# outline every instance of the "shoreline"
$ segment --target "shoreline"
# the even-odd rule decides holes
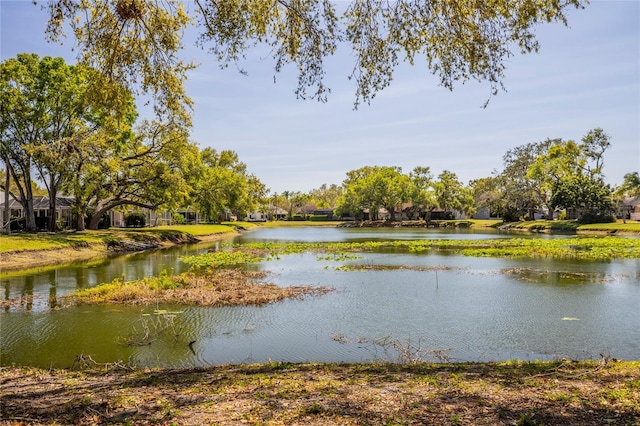
[[[150,242],[139,242],[128,239],[122,239],[114,243],[104,242],[77,243],[60,248],[51,248],[27,250],[17,250],[0,252],[0,274],[17,272],[48,267],[61,266],[78,262],[93,260],[99,261],[111,256],[129,253],[141,252],[186,244],[193,244],[204,243],[228,239],[241,235],[242,227],[235,227],[227,231],[193,235],[185,232],[182,238],[172,238],[166,239],[154,237]],[[539,226],[528,226],[521,223],[506,224],[500,227],[505,231],[520,234],[557,234],[587,236],[605,236],[640,237],[640,231],[625,229],[620,229],[616,226],[607,227],[605,223],[593,229],[567,228],[554,228],[541,222]],[[413,221],[398,222],[389,226],[382,221],[367,221],[363,222],[312,223],[296,222],[283,222],[267,223],[264,227],[283,226],[320,226],[393,228],[404,227],[425,227],[424,223]],[[468,229],[492,228],[493,226],[484,225],[469,221],[462,220],[449,223],[438,223],[439,228],[461,227]]]
[[[19,272],[46,267],[63,266],[79,262],[93,260],[98,261],[103,260],[111,256],[115,256],[160,249],[187,244],[197,244],[217,241],[235,237],[241,234],[237,230],[232,232],[218,233],[204,235],[192,236],[193,240],[176,242],[168,240],[157,242],[153,245],[140,245],[140,249],[134,250],[121,249],[119,245],[108,246],[100,243],[91,244],[86,247],[79,247],[75,248],[69,247],[38,250],[29,250],[6,252],[0,253],[0,274]]]
[[[118,364],[100,365],[87,356],[80,355],[77,361],[78,370],[58,370],[23,367],[0,367],[0,390],[2,397],[0,424],[175,424],[179,425],[224,424],[351,425],[374,424],[509,425],[636,425],[640,417],[640,362],[615,360],[604,358],[599,361],[522,361],[442,364],[421,362],[408,364],[376,363],[278,363],[222,365],[198,368],[169,368],[159,369],[131,368]]]

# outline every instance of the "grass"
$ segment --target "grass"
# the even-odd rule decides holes
[[[536,220],[532,221],[516,222],[507,224],[510,229],[518,230],[552,232],[561,232],[598,233],[602,232],[611,233],[627,233],[640,235],[640,222],[628,222],[620,221],[609,223],[587,224],[581,224],[574,220]]]
[[[582,225],[578,227],[578,231],[605,231],[603,232],[612,231],[625,231],[640,234],[640,222],[626,222],[618,221],[614,223],[602,224],[588,224]]]
[[[125,304],[132,305],[173,304],[211,306],[242,305],[262,305],[290,298],[301,298],[307,295],[323,294],[332,290],[326,287],[300,286],[281,287],[273,284],[256,282],[267,277],[268,272],[246,270],[235,267],[262,260],[254,254],[237,250],[233,251],[221,251],[186,257],[182,260],[191,266],[192,271],[171,277],[165,270],[157,276],[127,282],[122,278],[90,288],[78,290],[71,295],[64,298],[63,304]]]
[[[494,228],[504,222],[500,219],[470,219],[467,221],[471,222],[473,227],[486,228]]]
[[[549,258],[562,259],[607,260],[618,258],[640,258],[640,239],[611,237],[577,237],[557,239],[508,238],[471,240],[411,240],[352,242],[311,243],[299,242],[255,242],[232,246],[235,250],[252,251],[274,259],[281,255],[308,252],[332,254],[337,261],[340,255],[346,253],[380,251],[391,249],[398,251],[415,252],[436,252],[441,251],[479,257]]]
[[[128,229],[128,231],[139,232],[149,232],[176,231],[194,236],[199,236],[219,234],[233,232],[237,229],[230,223],[226,224],[205,224],[183,225],[178,225],[162,226],[155,228],[140,228]]]
[[[266,222],[257,222],[258,226],[271,228],[272,227],[337,227],[344,222],[338,221],[268,221]]]
[[[511,223],[508,223],[509,229],[533,231],[545,231],[568,232],[574,232],[579,228],[580,224],[574,220],[537,220],[533,221],[527,221]]]
[[[164,226],[153,228],[112,228],[104,230],[76,232],[44,233],[29,234],[23,233],[0,236],[0,253],[23,251],[36,251],[67,248],[78,248],[109,244],[112,241],[129,239],[137,241],[146,240],[153,240],[166,241],[176,237],[180,238],[187,235],[194,236],[212,235],[236,232],[236,228],[230,225],[214,224],[212,225],[190,225]]]
[[[264,364],[227,365],[190,369],[117,369],[118,365],[98,365],[90,357],[81,356],[80,371],[11,367],[0,369],[0,387],[2,391],[1,418],[7,423],[70,424],[121,423],[130,424],[179,424],[360,425],[410,424],[467,425],[637,425],[640,418],[640,393],[636,390],[640,377],[640,362],[607,360],[584,362],[567,361],[437,364],[429,363],[402,364],[380,363],[351,364],[311,363],[298,364],[269,362]]]
[[[232,269],[214,269],[199,273],[188,272],[177,276],[164,275],[133,281],[116,280],[90,288],[77,291],[72,295],[65,297],[65,304],[75,303],[80,304],[116,304],[139,305],[172,304],[210,306],[263,305],[290,298],[301,298],[307,295],[323,294],[331,290],[325,287],[299,286],[280,287],[274,284],[255,282],[268,275],[263,272]]]
[[[73,248],[84,247],[95,244],[102,244],[113,233],[109,231],[88,231],[81,233],[73,233],[69,232],[59,233],[46,233],[28,234],[24,233],[7,235],[0,235],[0,252],[26,251],[29,250],[46,250],[62,248]]]

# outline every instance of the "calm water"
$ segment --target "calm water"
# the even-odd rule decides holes
[[[512,359],[597,358],[602,354],[625,359],[640,359],[640,260],[597,262],[493,259],[428,254],[366,253],[361,258],[337,261],[322,259],[313,254],[295,254],[259,264],[262,269],[272,271],[269,280],[280,285],[326,285],[336,290],[326,295],[299,300],[290,300],[262,307],[236,307],[214,308],[173,306],[127,307],[111,306],[58,309],[58,297],[79,288],[90,287],[123,275],[128,279],[155,275],[165,268],[178,273],[185,269],[179,257],[218,248],[215,244],[177,248],[110,259],[100,264],[57,268],[26,276],[4,276],[0,281],[4,299],[20,298],[23,307],[0,313],[1,364],[70,367],[78,355],[90,356],[97,362],[121,361],[138,366],[196,366],[231,362],[298,361],[339,361],[400,360],[392,345],[401,345],[409,355],[434,360],[442,353],[452,361],[479,361]],[[508,234],[398,229],[271,228],[252,231],[235,240],[240,243],[248,241],[352,241],[392,239],[447,238],[512,238]],[[406,265],[430,270],[346,271],[335,268],[348,263],[370,265]],[[149,345],[129,345],[145,341]]]

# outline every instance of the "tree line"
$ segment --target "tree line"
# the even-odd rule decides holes
[[[54,211],[57,193],[72,195],[76,229],[95,228],[107,211],[124,207],[173,209],[190,204],[211,218],[229,210],[245,212],[283,203],[289,216],[310,202],[356,216],[364,209],[374,213],[383,206],[393,217],[400,205],[408,215],[425,216],[437,208],[469,212],[481,205],[506,216],[530,215],[542,205],[549,210],[573,204],[586,186],[593,197],[583,209],[603,208],[600,202],[607,193],[596,164],[583,164],[597,153],[553,152],[549,156],[572,156],[576,163],[568,175],[549,177],[558,170],[544,170],[544,160],[531,167],[519,156],[543,156],[544,146],[521,147],[505,155],[505,171],[467,186],[460,183],[455,174],[447,171],[434,179],[427,167],[418,167],[406,175],[397,167],[372,166],[348,172],[343,185],[324,186],[307,194],[286,191],[272,196],[258,178],[250,174],[232,151],[201,150],[189,138],[192,102],[182,84],[195,65],[180,58],[184,31],[194,25],[200,32],[198,44],[214,55],[223,68],[234,63],[242,73],[241,59],[254,45],[266,45],[274,60],[276,74],[290,64],[299,73],[295,96],[326,101],[330,89],[324,84],[325,60],[341,48],[351,49],[356,64],[347,76],[355,83],[355,106],[370,102],[379,91],[389,86],[399,63],[422,60],[443,86],[452,90],[455,84],[473,79],[490,84],[492,96],[502,88],[506,65],[515,47],[521,53],[537,52],[540,47],[534,29],[539,23],[567,23],[567,9],[586,7],[587,0],[545,0],[515,4],[508,0],[469,2],[465,0],[334,2],[327,0],[295,1],[276,0],[222,1],[197,0],[190,6],[179,0],[154,1],[142,0],[50,0],[46,6],[49,16],[45,34],[48,41],[59,41],[69,29],[76,40],[79,64],[68,66],[60,59],[23,54],[2,63],[0,126],[5,192],[23,205],[27,230],[34,230],[33,196],[41,190],[49,195],[50,211]],[[147,95],[155,118],[138,121],[134,98]],[[47,227],[55,229],[53,214]]]
[[[603,170],[605,153],[611,144],[609,135],[599,128],[591,129],[580,141],[553,139],[524,144],[509,150],[503,155],[504,169],[489,176],[463,184],[454,172],[445,170],[435,178],[427,166],[417,166],[407,174],[395,166],[368,166],[347,172],[341,185],[324,185],[307,193],[291,191],[271,194],[258,177],[249,173],[234,151],[201,150],[189,138],[181,122],[137,119],[134,97],[127,89],[102,78],[100,73],[83,65],[67,65],[61,58],[39,57],[34,54],[21,54],[0,64],[0,128],[2,139],[0,154],[5,164],[5,181],[1,187],[23,207],[26,231],[36,231],[33,201],[39,182],[49,199],[49,212],[55,212],[58,194],[71,195],[76,230],[97,229],[103,216],[112,209],[135,208],[174,210],[189,206],[212,221],[229,212],[244,218],[251,211],[269,212],[273,206],[285,209],[289,219],[295,213],[325,208],[335,210],[336,216],[362,218],[366,212],[375,220],[382,207],[394,221],[398,214],[410,219],[429,219],[437,208],[446,215],[456,212],[469,216],[482,207],[492,215],[510,221],[533,217],[543,211],[550,218],[560,210],[583,222],[608,221],[613,217],[615,196],[640,195],[638,172],[629,173],[616,193],[605,181]],[[55,214],[49,214],[47,229],[57,230]]]
[[[112,209],[123,208],[174,209],[186,205],[193,205],[210,218],[225,208],[249,211],[266,190],[263,184],[247,171],[234,152],[228,151],[217,152],[209,148],[200,151],[196,144],[189,140],[188,133],[180,118],[138,121],[134,97],[128,89],[103,78],[100,73],[81,64],[68,66],[62,58],[40,57],[35,54],[21,54],[0,64],[0,155],[5,166],[2,188],[5,192],[5,206],[11,197],[19,202],[24,213],[25,229],[31,232],[37,229],[34,208],[34,197],[38,190],[36,183],[42,184],[49,199],[49,214],[47,228],[52,231],[57,229],[55,213],[58,196],[64,194],[71,197],[76,230],[96,229],[104,215]]]
[[[102,78],[101,74],[81,64],[68,66],[61,58],[41,57],[34,54],[21,54],[0,64],[0,154],[5,165],[3,188],[6,202],[10,197],[21,203],[27,232],[37,230],[33,202],[36,193],[47,193],[49,200],[49,212],[55,212],[58,196],[62,193],[71,197],[76,230],[96,229],[106,213],[113,209],[147,208],[174,211],[188,206],[210,220],[216,220],[230,212],[243,219],[252,211],[270,214],[274,207],[284,209],[289,219],[296,213],[324,209],[334,210],[335,216],[377,219],[380,209],[386,209],[392,221],[400,217],[429,220],[436,209],[446,216],[457,212],[468,217],[480,208],[508,221],[532,219],[543,211],[550,220],[557,211],[584,222],[610,221],[613,217],[616,197],[640,195],[640,179],[637,172],[628,173],[622,185],[616,189],[607,184],[603,172],[605,153],[611,144],[610,137],[600,128],[591,129],[580,141],[553,139],[529,143],[510,149],[503,156],[504,170],[464,185],[454,172],[446,170],[434,177],[428,166],[417,166],[407,174],[395,166],[368,166],[349,171],[341,185],[324,185],[307,193],[292,191],[273,193],[242,163],[235,152],[229,150],[201,149],[191,141],[180,120],[138,120],[134,98],[129,90]],[[47,229],[53,231],[59,228],[54,214],[49,213]]]

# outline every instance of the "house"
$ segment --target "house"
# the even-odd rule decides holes
[[[266,206],[266,211],[259,211],[250,212],[245,219],[247,221],[258,221],[279,220],[283,220],[287,217],[288,213],[287,211],[279,207],[272,205]]]
[[[334,210],[332,209],[317,209],[313,210],[312,214],[318,216],[326,216],[327,221],[328,220],[333,220],[334,218]]]
[[[620,218],[627,220],[633,220],[640,221],[640,197],[631,197],[623,199],[620,205]]]
[[[73,216],[71,210],[71,206],[73,201],[73,197],[63,196],[58,196],[56,199],[56,207],[55,216],[59,226],[64,228],[73,226]],[[48,219],[50,215],[49,208],[49,196],[34,196],[33,199],[34,212],[38,229],[43,230],[47,228]],[[19,218],[24,217],[24,210],[21,203],[11,197],[9,203],[10,216],[14,218]],[[5,205],[4,200],[4,193],[0,191],[0,218],[4,218]]]

